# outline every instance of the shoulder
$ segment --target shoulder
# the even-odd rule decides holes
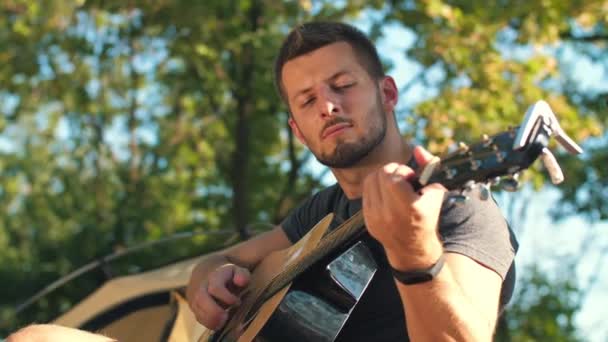
[[[475,190],[464,204],[454,204],[449,202],[449,194],[447,194],[442,208],[439,225],[439,230],[445,250],[465,255],[476,261],[485,265],[492,269],[504,279],[512,263],[518,248],[518,242],[514,234],[496,203],[492,197],[485,200],[480,199],[479,193]]]
[[[328,214],[333,212],[343,197],[343,192],[337,183],[320,191],[309,197],[298,206],[290,212],[288,216],[282,221],[281,226],[292,243],[298,240],[303,236],[319,221]]]

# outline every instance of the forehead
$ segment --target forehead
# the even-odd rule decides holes
[[[347,42],[337,42],[322,47],[311,52],[297,57],[284,64],[282,71],[282,81],[285,89],[288,95],[296,92],[300,89],[305,89],[311,86],[316,82],[323,81],[335,74],[336,72],[343,71],[357,75],[365,72],[358,60],[352,47]]]

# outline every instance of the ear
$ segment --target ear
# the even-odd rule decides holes
[[[304,145],[308,147],[307,143],[296,122],[293,118],[294,117],[290,115],[288,119],[288,123],[294,136]]]
[[[398,101],[398,90],[396,84],[394,80],[391,76],[385,76],[380,82],[380,90],[382,94],[383,103],[384,109],[386,113],[393,113]]]

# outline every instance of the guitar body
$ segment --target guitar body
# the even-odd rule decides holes
[[[273,308],[273,312],[265,321],[262,328],[253,340],[244,333],[242,341],[286,341],[295,342],[314,341],[329,342],[334,341],[351,314],[373,277],[378,268],[371,252],[363,242],[356,241],[352,246],[335,258],[328,258],[308,269],[305,275],[295,279],[288,289],[282,290],[280,301],[274,299],[268,300],[277,303]]]
[[[375,273],[377,266],[371,253],[363,243],[357,241],[337,258],[333,258],[327,263],[319,263],[306,270],[306,276],[297,278],[267,298],[264,294],[272,280],[317,247],[332,221],[333,215],[330,214],[323,219],[304,237],[290,248],[272,253],[258,265],[252,275],[249,286],[243,292],[241,305],[230,312],[231,317],[224,327],[216,332],[207,332],[198,340],[213,342],[240,341],[238,342],[254,341],[333,341],[338,334]]]

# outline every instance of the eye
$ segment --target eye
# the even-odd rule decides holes
[[[301,107],[305,107],[312,104],[313,102],[314,104],[315,98],[313,97],[311,97],[307,99],[301,104]]]
[[[354,83],[348,83],[344,84],[334,85],[333,88],[338,91],[347,89],[353,86],[356,83],[352,82]]]

